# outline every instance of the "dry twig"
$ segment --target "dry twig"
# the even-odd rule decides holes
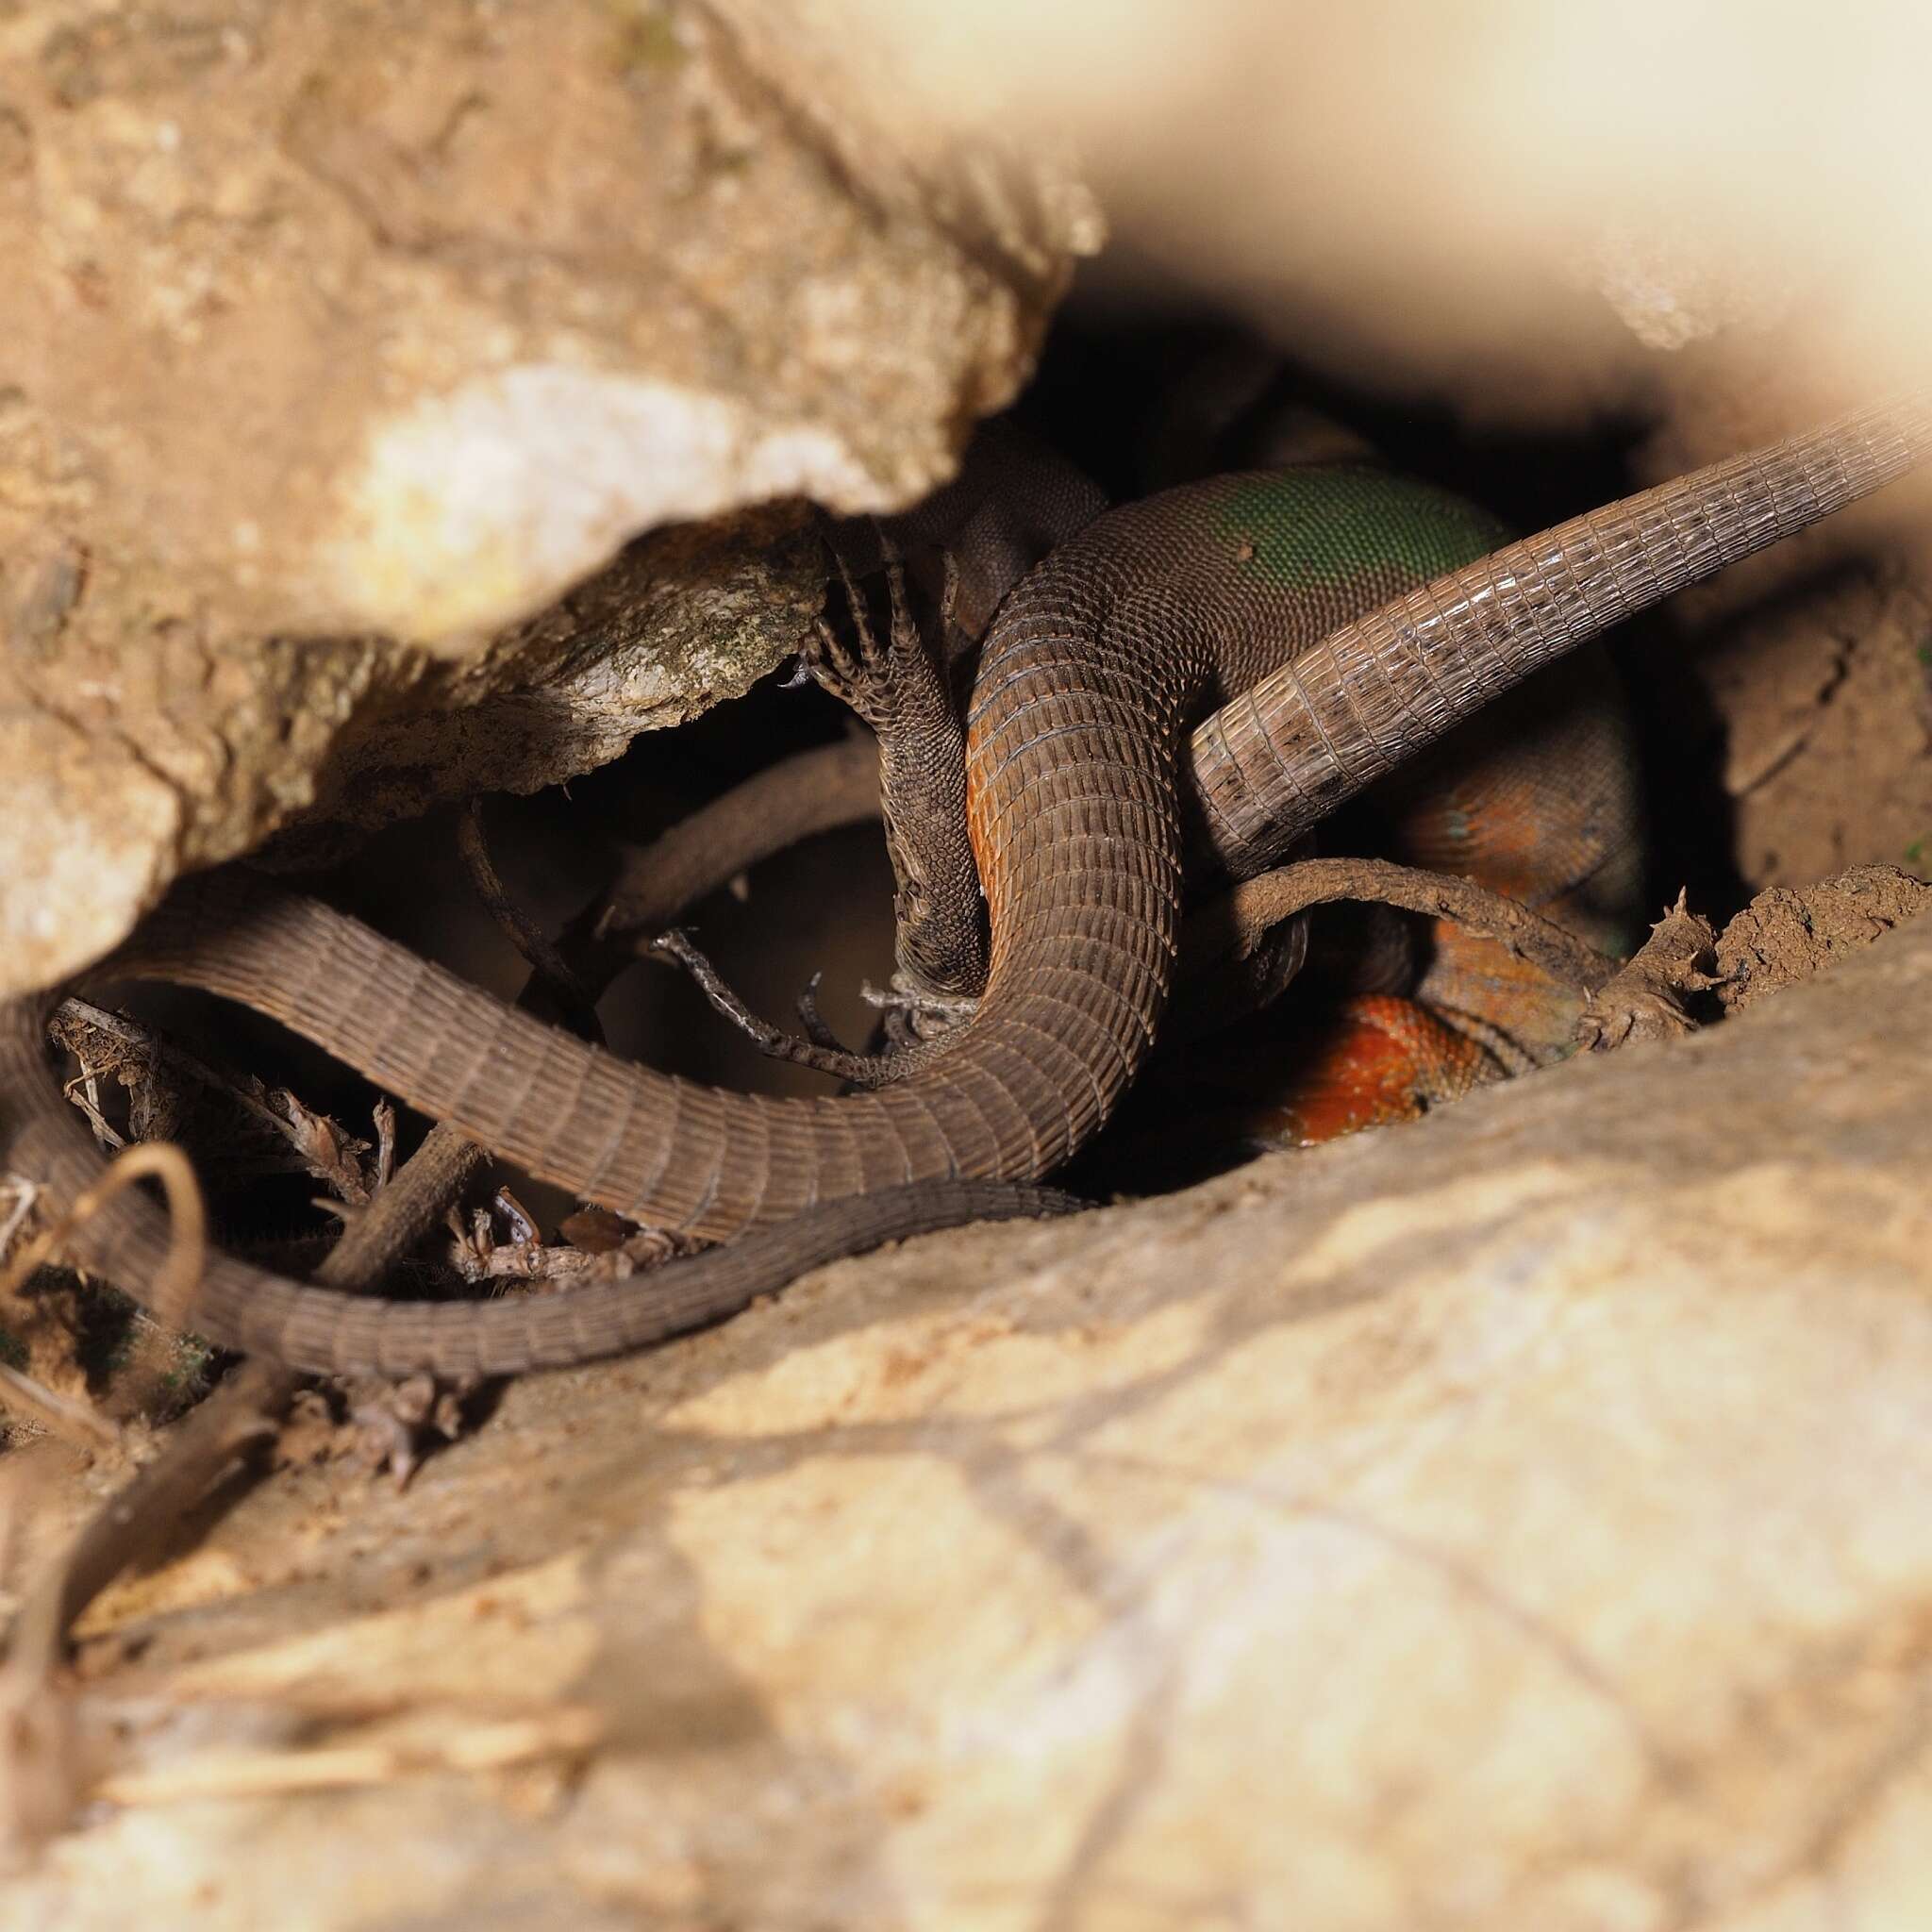
[[[142,1118],[169,1113],[157,1104],[151,1091],[158,1071],[164,1069],[215,1094],[291,1148],[295,1164],[352,1203],[367,1202],[380,1174],[385,1137],[392,1153],[393,1112],[376,1111],[378,1144],[374,1174],[365,1161],[371,1144],[346,1133],[329,1117],[308,1108],[286,1089],[269,1090],[257,1079],[226,1075],[128,1017],[70,996],[58,1005],[48,1025],[51,1036],[80,1060],[84,1073],[65,1090],[87,1115],[104,1144],[122,1145],[121,1138],[101,1116],[93,1079],[107,1072],[129,1086],[135,1095],[134,1116],[137,1138],[144,1138]]]
[[[95,1796],[124,1806],[142,1806],[209,1798],[243,1798],[388,1784],[424,1774],[494,1772],[543,1758],[580,1758],[595,1749],[606,1734],[603,1717],[586,1706],[565,1706],[531,1718],[453,1724],[433,1744],[369,1743],[278,1752],[210,1752],[156,1772],[113,1774],[96,1786]]]

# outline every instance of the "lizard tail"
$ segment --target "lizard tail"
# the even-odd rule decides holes
[[[983,1181],[936,1180],[836,1200],[789,1222],[645,1274],[546,1294],[487,1301],[397,1301],[315,1288],[211,1248],[192,1305],[167,1313],[218,1344],[316,1373],[515,1374],[617,1355],[721,1322],[808,1270],[891,1241],[981,1220],[1051,1216],[1075,1211],[1087,1204],[1053,1189]],[[104,1163],[78,1114],[58,1096],[49,1075],[43,1035],[44,999],[0,1003],[0,1138],[8,1162],[33,1174],[61,1205],[72,1204],[103,1177]],[[171,1248],[166,1215],[137,1191],[125,1189],[76,1222],[63,1241],[66,1252],[140,1295],[160,1277]]]
[[[1237,878],[1266,869],[1308,827],[1534,672],[1603,630],[1877,490],[1915,467],[1932,444],[1932,391],[1915,391],[1767,447],[1714,464],[1558,525],[1426,583],[1341,626],[1217,711],[1193,733],[1192,766],[1201,829],[1218,863]]]

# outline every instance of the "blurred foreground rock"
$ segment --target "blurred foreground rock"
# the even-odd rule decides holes
[[[410,1778],[337,1793],[157,1806],[100,1819],[0,1898],[0,1924],[111,1927],[137,1897],[151,1922],[222,1929],[284,1922],[291,1897],[313,1927],[514,1924],[991,1928],[1277,1924],[1316,1932],[1408,1926],[1633,1932],[1932,1924],[1932,1767],[1924,1752],[1932,1582],[1932,921],[1920,918],[1824,974],[1688,1042],[1568,1063],[1425,1120],[1074,1224],[945,1236],[824,1272],[731,1326],[627,1364],[528,1381],[401,1498],[325,1470],[276,1477],[192,1554],[98,1606],[82,1663],[134,1730],[118,1761],[182,1775],[211,1747],[452,1740],[481,1720],[572,1718],[605,1737],[581,1771]]]

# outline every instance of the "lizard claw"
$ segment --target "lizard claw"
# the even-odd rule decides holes
[[[832,556],[843,594],[846,624],[841,630],[825,615],[815,621],[813,634],[801,656],[802,668],[875,729],[886,732],[901,722],[909,704],[944,715],[950,704],[949,686],[939,656],[923,632],[912,608],[903,559],[888,533],[874,525],[887,592],[888,622],[881,635],[867,599],[842,553],[832,546]],[[948,582],[957,583],[957,573],[949,570]]]

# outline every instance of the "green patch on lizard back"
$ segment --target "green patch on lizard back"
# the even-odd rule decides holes
[[[1216,531],[1238,567],[1282,590],[1332,593],[1355,585],[1389,596],[1478,558],[1511,540],[1511,532],[1494,517],[1448,491],[1367,464],[1317,465],[1236,478],[1216,509]]]

